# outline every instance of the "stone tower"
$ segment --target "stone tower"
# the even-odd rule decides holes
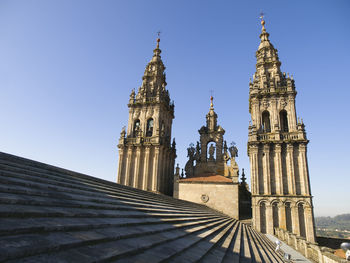
[[[263,233],[274,234],[274,228],[281,228],[302,237],[311,242],[315,242],[314,218],[307,159],[307,147],[308,141],[306,137],[305,127],[302,121],[297,120],[295,105],[296,92],[293,77],[281,72],[280,68],[281,64],[278,57],[277,51],[269,41],[269,36],[265,28],[265,22],[262,18],[262,32],[260,36],[261,41],[256,54],[257,61],[255,74],[249,85],[249,108],[252,122],[249,126],[248,147],[248,154],[250,159],[252,200],[253,226]]]
[[[118,175],[117,182],[121,184],[131,186],[140,189],[172,195],[173,187],[174,164],[176,155],[175,144],[175,140],[171,143],[171,137],[172,121],[174,118],[174,104],[170,102],[169,92],[166,89],[165,67],[161,59],[159,45],[160,39],[158,38],[153,57],[146,67],[143,78],[142,84],[136,95],[134,90],[132,90],[129,101],[129,117],[127,131],[123,127],[120,137],[118,146],[119,150],[119,156]]]

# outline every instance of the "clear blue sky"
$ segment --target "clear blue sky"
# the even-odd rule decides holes
[[[0,0],[0,7],[0,151],[22,156],[113,181],[116,179],[118,154],[117,143],[122,126],[127,125],[128,111],[127,104],[131,90],[140,86],[145,66],[151,58],[158,30],[162,31],[160,44],[171,98],[175,101],[175,119],[173,125],[173,133],[177,142],[177,162],[184,166],[186,159],[186,147],[199,139],[198,129],[205,123],[205,115],[209,109],[210,90],[214,90],[214,105],[219,118],[219,123],[226,131],[225,137],[228,142],[235,141],[239,149],[238,165],[246,169],[249,178],[249,162],[246,150],[249,116],[248,107],[249,78],[255,71],[255,52],[258,46],[260,29],[259,12],[265,11],[266,25],[271,41],[278,50],[283,70],[294,75],[297,91],[297,114],[304,119],[310,141],[308,151],[312,190],[316,215],[333,215],[350,212],[349,195],[349,149],[350,41],[350,1],[345,1],[179,1],[51,0]]]

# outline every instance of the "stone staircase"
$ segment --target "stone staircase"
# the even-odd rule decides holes
[[[283,262],[282,253],[274,253],[275,245],[263,235],[243,223],[204,206],[185,201],[124,186],[100,179],[34,161],[0,152],[0,262],[148,262]]]

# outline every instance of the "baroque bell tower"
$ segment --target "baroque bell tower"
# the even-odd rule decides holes
[[[265,28],[265,22],[261,16],[262,32],[260,36],[261,42],[256,53],[257,63],[253,79],[249,84],[249,111],[251,115],[251,122],[249,126],[248,145],[248,153],[250,160],[252,200],[253,226],[263,233],[274,234],[274,228],[281,228],[302,237],[311,242],[315,242],[314,219],[307,158],[307,146],[308,142],[304,125],[302,120],[297,119],[295,104],[296,92],[293,77],[281,72],[280,68],[281,64],[279,60],[277,51],[269,40],[269,36]]]
[[[165,68],[160,55],[161,51],[159,47],[160,38],[158,38],[156,47],[152,58],[146,67],[142,80],[142,84],[136,95],[134,90],[132,90],[129,101],[129,117],[127,131],[123,127],[120,137],[118,146],[119,152],[118,176],[117,183],[140,189],[171,195],[173,190],[173,184],[174,164],[176,155],[175,144],[175,139],[171,144],[171,137],[172,121],[174,118],[174,105],[170,100],[169,92],[166,88],[166,77],[164,72]]]

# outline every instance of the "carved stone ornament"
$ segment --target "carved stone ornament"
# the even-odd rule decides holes
[[[287,104],[286,100],[281,100],[280,102],[281,108],[285,108]]]
[[[202,194],[201,196],[201,200],[203,203],[207,203],[209,200],[209,196],[205,194]]]
[[[135,118],[139,118],[140,114],[140,110],[136,110],[134,114],[134,116]]]
[[[151,108],[147,110],[147,115],[150,117],[152,117],[154,112],[153,108]]]
[[[266,100],[265,99],[262,103],[262,107],[263,106],[265,110],[269,107],[270,103]]]

